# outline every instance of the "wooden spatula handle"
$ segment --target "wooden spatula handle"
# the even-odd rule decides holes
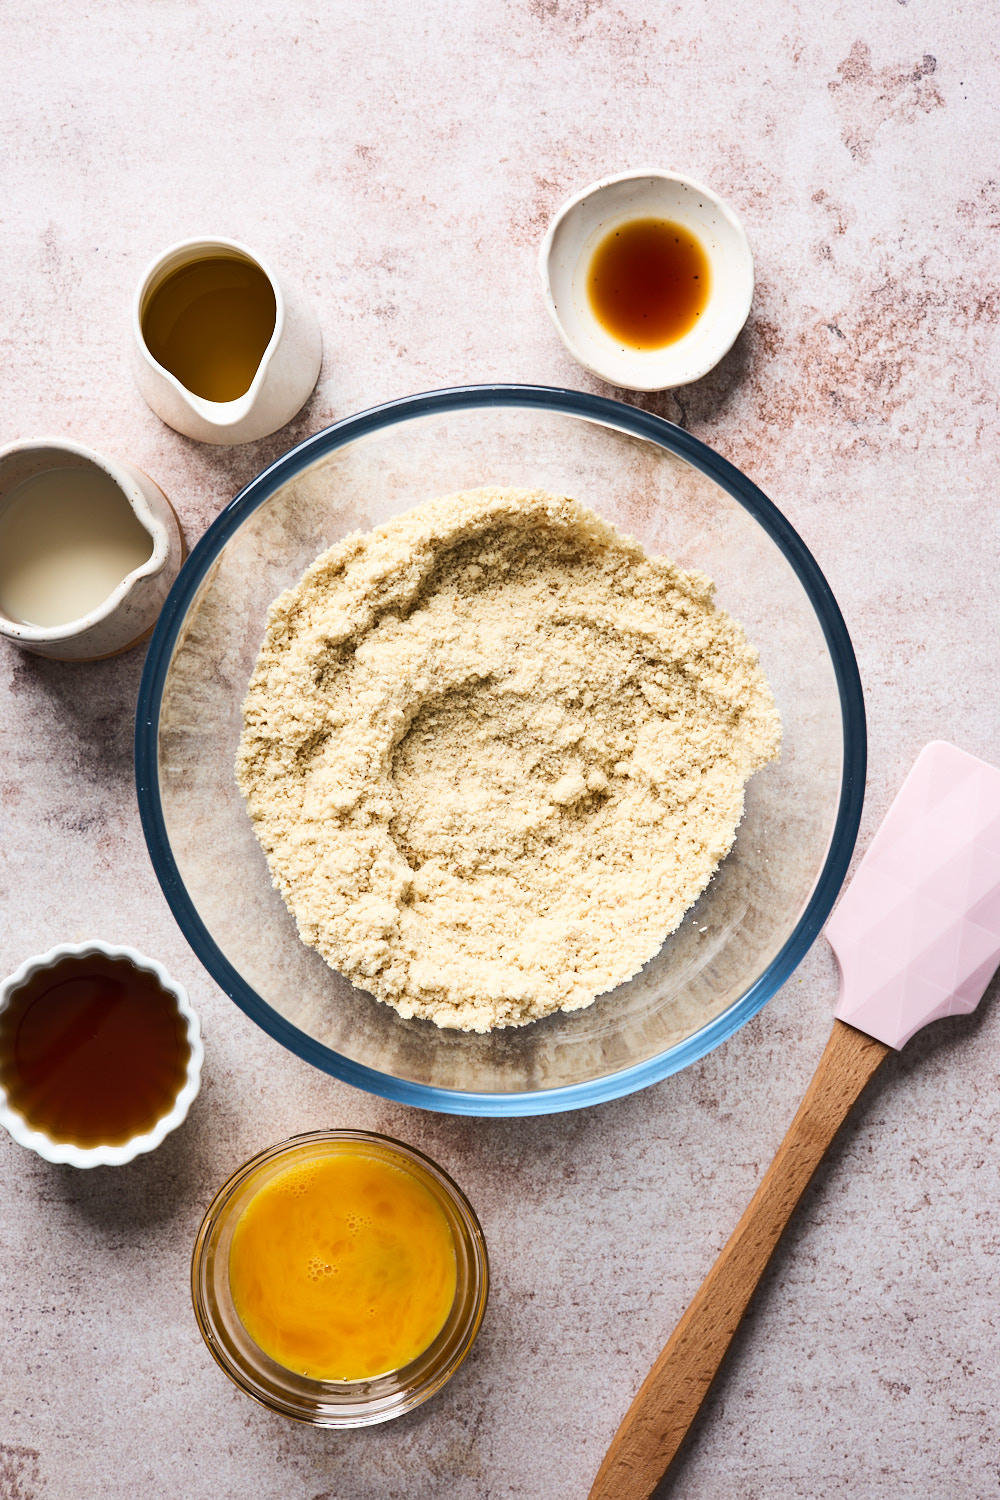
[[[788,1220],[845,1117],[891,1048],[837,1019],[833,1032],[798,1112],[750,1204],[633,1401],[610,1446],[590,1492],[589,1500],[647,1500],[672,1461],[701,1405]]]

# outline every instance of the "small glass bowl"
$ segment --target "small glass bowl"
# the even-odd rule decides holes
[[[478,1333],[488,1299],[489,1273],[485,1237],[474,1210],[452,1179],[423,1153],[392,1138],[360,1130],[325,1130],[300,1135],[266,1149],[237,1170],[216,1194],[199,1229],[192,1258],[192,1297],[199,1328],[216,1362],[241,1390],[274,1412],[311,1425],[342,1428],[372,1425],[403,1415],[429,1399],[450,1379],[468,1353]],[[288,1167],[325,1156],[345,1146],[407,1171],[433,1195],[451,1227],[456,1253],[457,1284],[454,1304],[440,1332],[428,1348],[405,1367],[370,1379],[350,1382],[318,1381],[293,1372],[266,1355],[246,1332],[233,1304],[229,1278],[229,1253],[235,1227],[251,1198],[269,1181]]]

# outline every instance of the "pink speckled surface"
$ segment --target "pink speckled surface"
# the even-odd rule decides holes
[[[923,743],[940,736],[989,761],[999,760],[997,467],[998,325],[997,31],[990,7],[953,0],[747,6],[584,0],[250,6],[9,0],[3,22],[0,162],[0,441],[59,432],[139,464],[170,494],[192,539],[263,463],[333,418],[413,390],[494,378],[599,388],[564,353],[542,309],[533,260],[548,215],[566,195],[606,172],[654,161],[711,183],[742,215],[758,262],[750,325],[721,366],[697,386],[646,401],[718,448],[763,485],[812,547],[842,605],[858,654],[870,714],[871,760],[862,849]],[[89,667],[60,666],[0,650],[0,967],[61,941],[94,935],[149,951],[187,985],[205,1023],[207,1082],[187,1124],[154,1155],[114,1172],[51,1167],[0,1139],[0,1500],[198,1500],[249,1494],[263,1500],[567,1500],[583,1496],[635,1388],[744,1207],[810,1078],[828,1034],[836,991],[835,960],[822,942],[757,1020],[697,1066],[639,1095],[583,1113],[520,1122],[452,1120],[381,1102],[325,1078],[268,1041],[208,980],[173,924],[146,857],[131,782],[131,714],[143,653]],[[995,981],[974,1019],[941,1021],[885,1066],[807,1196],[664,1495],[700,1500],[838,1496],[976,1499],[998,1493],[996,1284],[1000,1246],[1000,1024]],[[480,1211],[493,1252],[494,1295],[477,1349],[451,1385],[426,1408],[387,1428],[336,1436],[272,1418],[229,1386],[202,1345],[189,1306],[186,1262],[199,1218],[217,1184],[244,1157],[283,1135],[333,1122],[382,1129],[425,1148],[459,1179]],[[176,436],[147,411],[128,374],[126,309],[141,268],[166,243],[206,230],[256,245],[310,294],[327,350],[318,392],[290,428],[248,448],[211,450]]]

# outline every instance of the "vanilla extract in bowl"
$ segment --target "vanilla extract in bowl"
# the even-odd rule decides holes
[[[712,286],[708,255],[698,238],[685,224],[649,216],[619,222],[602,237],[594,249],[588,270],[587,287],[591,311],[604,330],[622,344],[637,350],[660,349],[681,339],[695,327],[707,306]]]

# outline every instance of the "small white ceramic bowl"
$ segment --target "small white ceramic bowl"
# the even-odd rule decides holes
[[[712,369],[732,345],[749,315],[754,285],[753,258],[744,230],[732,210],[715,194],[690,178],[654,168],[643,168],[596,181],[563,205],[551,224],[540,248],[539,266],[546,306],[567,349],[585,369],[616,386],[639,391],[668,389],[695,381]],[[590,308],[586,279],[593,254],[605,234],[623,222],[652,216],[684,224],[703,245],[712,273],[708,305],[692,330],[672,344],[648,350],[625,347],[601,325]]]
[[[136,968],[153,974],[163,990],[175,998],[179,1013],[185,1021],[190,1053],[185,1081],[169,1113],[161,1117],[150,1131],[134,1137],[122,1144],[83,1148],[71,1143],[57,1141],[31,1126],[23,1116],[9,1104],[6,1092],[0,1083],[0,1123],[16,1141],[50,1162],[83,1168],[124,1165],[140,1154],[154,1150],[167,1135],[183,1122],[199,1089],[204,1054],[199,1022],[183,987],[171,978],[162,965],[129,947],[111,946],[97,940],[78,945],[60,945],[39,956],[28,959],[0,985],[0,1013],[6,1008],[12,994],[41,970],[53,967],[63,959],[98,954],[108,958],[125,960]]]

